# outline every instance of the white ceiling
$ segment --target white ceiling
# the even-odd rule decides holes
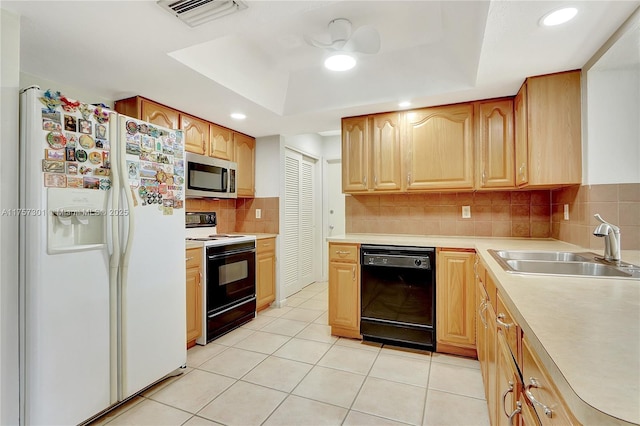
[[[526,76],[581,68],[639,5],[640,1],[285,1],[248,1],[248,9],[191,29],[152,1],[1,1],[0,7],[21,14],[21,71],[114,100],[141,95],[192,114],[255,136],[329,131],[340,127],[339,117],[398,109],[399,100],[411,100],[414,106],[427,106],[515,94]],[[305,34],[321,39],[330,20],[340,17],[350,19],[354,28],[370,24],[379,30],[382,48],[377,55],[360,55],[357,68],[343,73],[332,73],[321,67],[325,52],[302,41]],[[574,20],[560,27],[542,28],[537,23],[545,13],[563,6],[576,6],[580,11]],[[228,117],[233,111],[242,111],[249,117],[240,123]]]

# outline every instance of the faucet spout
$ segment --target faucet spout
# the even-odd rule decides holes
[[[594,235],[600,237],[604,237],[605,241],[604,254],[605,261],[611,261],[615,262],[620,261],[620,228],[612,224],[605,221],[599,214],[595,214],[594,217],[601,222],[595,229],[593,232]]]

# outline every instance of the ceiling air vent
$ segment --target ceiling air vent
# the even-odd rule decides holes
[[[244,1],[238,0],[160,0],[157,3],[163,8],[168,11],[191,27],[194,27],[247,8],[247,4]]]

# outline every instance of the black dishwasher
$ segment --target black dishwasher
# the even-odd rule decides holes
[[[365,340],[435,351],[436,338],[435,333],[435,248],[374,245],[362,245],[361,250],[361,313],[360,332]]]

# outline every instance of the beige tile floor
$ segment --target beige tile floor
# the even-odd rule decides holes
[[[289,298],[285,308],[270,308],[262,312],[252,321],[205,346],[196,346],[188,351],[187,372],[181,376],[165,380],[94,423],[116,425],[378,425],[488,425],[489,421],[479,365],[476,360],[420,351],[412,351],[331,336],[327,320],[327,283],[314,283]]]

